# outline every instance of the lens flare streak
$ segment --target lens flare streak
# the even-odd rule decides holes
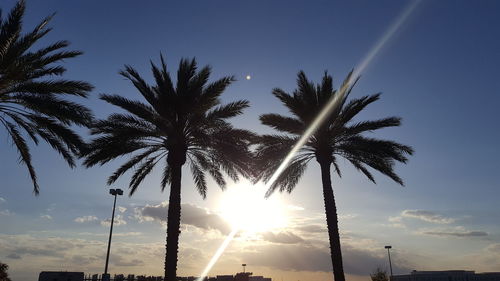
[[[207,265],[204,270],[201,274],[197,281],[201,281],[203,280],[205,276],[207,276],[209,272],[215,263],[216,263],[227,247],[239,230],[235,228],[231,232],[225,239],[223,242],[219,247],[216,252]]]

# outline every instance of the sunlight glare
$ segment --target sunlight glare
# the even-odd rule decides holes
[[[229,222],[232,228],[236,228],[249,233],[265,232],[273,229],[285,227],[287,222],[286,209],[279,196],[274,196],[265,200],[264,195],[266,191],[266,187],[262,184],[253,185],[248,182],[243,182],[228,188],[222,195],[219,204],[219,212],[223,218]]]

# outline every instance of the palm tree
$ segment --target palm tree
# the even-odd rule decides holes
[[[343,98],[340,91],[333,90],[332,77],[325,72],[321,84],[316,85],[308,80],[305,74],[301,70],[298,74],[297,83],[298,87],[292,95],[280,89],[274,89],[272,93],[289,109],[294,117],[288,117],[276,114],[267,114],[260,116],[261,123],[286,134],[261,136],[256,151],[256,165],[260,170],[256,180],[268,181],[306,129],[329,101],[337,95],[340,100],[339,106],[332,111],[299,151],[293,158],[290,163],[270,186],[267,196],[276,190],[291,192],[297,184],[305,170],[308,162],[315,157],[321,168],[324,201],[331,253],[334,277],[335,281],[345,281],[343,268],[336,205],[331,183],[330,169],[332,165],[336,174],[341,175],[338,163],[338,158],[344,158],[373,182],[374,178],[368,167],[378,171],[402,185],[403,181],[396,174],[393,169],[396,160],[405,164],[407,160],[406,156],[413,153],[412,148],[395,142],[366,137],[364,133],[387,127],[392,127],[401,125],[400,118],[392,117],[372,121],[352,122],[353,118],[368,105],[379,99],[379,94],[364,97],[345,103],[352,87],[348,88]],[[348,85],[351,75],[349,75],[344,85]]]
[[[59,41],[37,50],[30,50],[37,42],[52,30],[46,26],[53,16],[47,17],[30,32],[22,35],[22,21],[25,10],[25,2],[21,0],[15,5],[6,18],[2,18],[0,9],[0,121],[19,153],[21,162],[27,167],[32,181],[35,195],[39,193],[39,186],[37,182],[37,176],[31,162],[31,154],[23,132],[37,145],[40,138],[61,154],[71,168],[75,166],[74,155],[78,154],[84,146],[84,142],[69,126],[74,125],[89,126],[92,119],[91,111],[80,104],[64,99],[65,96],[72,96],[87,97],[87,93],[93,88],[90,84],[80,81],[52,78],[62,75],[66,70],[62,65],[55,65],[63,60],[81,55],[79,51],[68,51],[62,50],[70,44],[66,41]]]
[[[207,185],[205,173],[209,174],[223,190],[226,184],[222,171],[237,182],[240,174],[246,177],[250,177],[249,168],[251,156],[248,146],[254,137],[251,132],[233,127],[226,119],[242,114],[243,109],[249,106],[248,101],[242,100],[221,105],[219,98],[226,88],[234,81],[234,77],[226,77],[208,84],[211,68],[207,66],[197,70],[196,60],[181,60],[177,74],[177,84],[175,88],[162,56],[160,67],[150,62],[156,85],[150,86],[133,67],[127,66],[119,73],[131,82],[147,103],[131,100],[118,95],[101,95],[101,99],[123,109],[128,113],[112,113],[107,119],[96,122],[91,133],[98,136],[90,144],[84,165],[88,167],[98,164],[103,164],[118,157],[133,154],[131,158],[114,172],[108,179],[108,184],[112,184],[127,171],[135,167],[129,185],[130,195],[134,194],[138,186],[161,160],[162,166],[161,191],[170,183],[167,230],[165,266],[165,280],[175,281],[177,265],[178,241],[180,230],[181,200],[181,167],[187,162],[190,167],[196,188],[204,199],[207,194]]]

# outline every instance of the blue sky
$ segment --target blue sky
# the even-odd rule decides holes
[[[353,278],[363,278],[378,265],[386,266],[383,244],[393,244],[397,273],[404,273],[412,269],[470,269],[491,272],[500,268],[499,183],[497,176],[500,152],[497,145],[500,141],[497,107],[500,101],[498,71],[500,56],[499,1],[423,0],[406,23],[362,75],[351,97],[383,92],[382,98],[359,116],[359,120],[396,115],[403,117],[403,126],[378,132],[375,136],[393,139],[413,146],[416,152],[407,165],[396,168],[406,183],[404,189],[377,174],[377,185],[373,185],[348,165],[343,165],[344,177],[332,179],[339,210],[348,273]],[[89,100],[83,102],[92,108],[98,117],[105,117],[116,109],[97,99],[98,93],[116,93],[138,99],[138,93],[117,73],[126,63],[135,67],[149,79],[149,60],[158,61],[160,52],[164,54],[171,71],[175,73],[179,58],[195,56],[201,65],[211,64],[214,78],[234,74],[239,80],[225,92],[224,101],[247,99],[252,103],[245,115],[234,120],[235,125],[260,132],[269,131],[257,121],[260,113],[287,112],[271,94],[272,87],[294,90],[296,73],[303,69],[311,80],[319,81],[324,70],[329,70],[338,86],[349,71],[358,64],[391,23],[410,1],[176,1],[48,1],[29,1],[24,27],[30,28],[52,12],[58,11],[51,24],[54,29],[40,44],[66,39],[72,42],[71,48],[85,51],[83,56],[67,61],[68,77],[89,81],[96,87]],[[100,223],[109,217],[112,199],[107,193],[106,178],[121,162],[117,161],[102,167],[69,169],[56,153],[43,144],[33,148],[34,163],[40,177],[41,195],[34,198],[25,168],[17,164],[17,154],[8,142],[4,132],[0,131],[2,149],[0,198],[0,260],[9,264],[15,280],[31,280],[42,270],[75,269],[96,273],[101,271],[107,228]],[[324,224],[318,165],[312,163],[293,194],[274,194],[288,211],[289,224],[287,228],[240,238],[228,250],[212,273],[234,273],[244,261],[256,273],[266,274],[276,279],[331,280],[327,263],[323,266],[273,263],[273,257],[283,251],[323,261],[326,233],[305,231]],[[161,274],[164,234],[161,218],[152,210],[162,210],[168,193],[160,193],[158,174],[153,174],[133,197],[120,198],[122,225],[116,227],[116,258],[111,271]],[[182,235],[180,273],[197,276],[224,235],[221,229],[189,220]],[[215,218],[223,194],[211,184],[207,200],[202,200],[196,193],[186,169],[183,181],[183,202],[188,210]],[[269,258],[269,264],[259,264],[253,252]],[[124,177],[115,186],[126,189],[128,177]],[[8,0],[1,3],[4,13],[14,4]],[[276,237],[286,238],[294,243],[280,243]],[[143,262],[131,268],[135,256]]]

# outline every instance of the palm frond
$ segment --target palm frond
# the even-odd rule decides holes
[[[312,156],[302,157],[299,156],[294,158],[290,163],[281,173],[277,178],[270,186],[268,190],[265,195],[265,197],[269,197],[278,187],[280,192],[284,192],[285,191],[289,193],[293,191],[293,190],[304,173],[307,167],[307,163],[313,158]],[[267,181],[271,177],[268,177]]]
[[[31,156],[29,148],[24,139],[18,130],[15,125],[9,122],[5,122],[4,124],[15,146],[16,146],[20,156],[20,160],[27,168],[31,178],[33,185],[35,195],[39,195],[39,186],[37,180],[37,176],[33,166],[31,162]]]
[[[205,199],[207,194],[207,185],[204,172],[203,171],[197,163],[193,161],[191,161],[190,166],[191,172],[198,192],[199,192],[203,199]]]
[[[119,95],[115,95],[101,94],[99,98],[109,103],[119,107],[140,118],[145,120],[149,122],[154,122],[155,118],[155,113],[153,108],[141,102],[130,100]]]
[[[396,127],[401,125],[401,118],[397,117],[391,117],[372,121],[367,121],[359,122],[353,125],[351,125],[345,128],[344,133],[346,135],[354,135],[363,133],[389,127]]]
[[[277,114],[265,114],[260,116],[260,120],[262,124],[269,126],[281,132],[285,132],[290,133],[296,135],[302,135],[306,128],[303,123],[299,120],[295,118],[287,117]]]
[[[113,184],[117,179],[130,169],[142,161],[147,157],[156,152],[158,152],[158,147],[152,147],[148,149],[147,149],[143,152],[135,156],[125,163],[123,164],[108,178],[107,183],[109,185]]]
[[[129,194],[130,196],[134,194],[137,188],[145,178],[152,170],[157,162],[156,157],[152,157],[152,158],[147,159],[140,167],[136,169],[135,173],[132,176],[131,180],[129,184],[129,190],[130,188]]]
[[[32,165],[28,146],[23,135],[27,134],[36,145],[42,139],[63,157],[70,167],[75,167],[74,157],[79,155],[87,147],[79,135],[72,130],[71,125],[89,127],[94,119],[92,113],[87,107],[66,99],[69,95],[86,98],[93,87],[88,83],[83,81],[63,79],[53,77],[63,75],[66,69],[60,64],[63,60],[76,57],[83,53],[79,51],[65,50],[69,43],[63,40],[36,48],[35,47],[52,30],[48,25],[54,14],[45,18],[29,32],[23,34],[22,25],[25,9],[25,1],[21,0],[17,2],[6,18],[0,17],[0,112],[1,120],[19,153],[22,163],[27,166],[34,186],[34,191],[37,195],[39,190],[34,169]]]

